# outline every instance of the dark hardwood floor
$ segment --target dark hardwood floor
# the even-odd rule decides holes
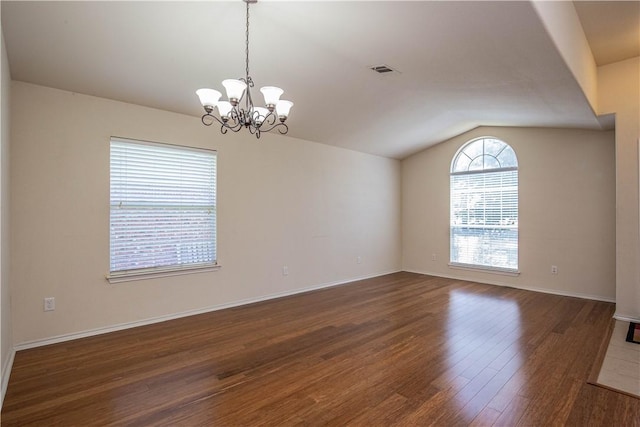
[[[24,351],[17,352],[2,412],[2,425],[44,425],[83,426],[98,425],[175,426],[327,425],[550,426],[640,426],[640,400],[586,383],[614,311],[613,304],[400,272],[328,289]]]

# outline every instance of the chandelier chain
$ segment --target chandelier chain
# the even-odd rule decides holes
[[[247,82],[248,84],[249,74],[249,3],[250,2],[246,1],[246,74]]]

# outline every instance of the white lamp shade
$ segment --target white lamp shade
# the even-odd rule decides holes
[[[275,106],[278,102],[280,97],[284,91],[277,87],[269,86],[261,87],[260,91],[263,93],[265,101],[265,105],[270,105]]]
[[[263,122],[269,113],[269,110],[263,107],[254,107],[252,115],[253,119],[254,118],[255,122],[259,124]]]
[[[246,88],[246,83],[240,80],[232,79],[226,79],[222,83],[226,90],[227,96],[229,100],[235,99],[236,100],[240,100],[242,97]]]
[[[232,108],[232,106],[230,102],[226,101],[219,101],[217,105],[218,111],[221,117],[227,117]]]
[[[294,104],[290,101],[284,100],[280,100],[276,105],[276,110],[279,117],[287,118],[289,116],[290,110]]]
[[[203,88],[196,91],[202,105],[205,106],[215,107],[217,105],[218,101],[222,95],[221,93],[217,91],[212,89]]]

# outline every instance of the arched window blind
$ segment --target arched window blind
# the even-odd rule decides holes
[[[452,162],[450,177],[450,261],[452,265],[466,266],[511,271],[517,271],[518,267],[518,165],[515,153],[509,145],[495,138],[485,137],[472,140],[463,146],[456,154]]]
[[[110,276],[196,268],[216,265],[216,151],[112,138],[110,152]]]

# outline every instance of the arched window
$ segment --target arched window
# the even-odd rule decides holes
[[[450,263],[454,265],[511,271],[518,271],[518,166],[516,154],[507,143],[493,137],[482,137],[470,141],[460,148],[454,157],[451,165],[450,182]]]

